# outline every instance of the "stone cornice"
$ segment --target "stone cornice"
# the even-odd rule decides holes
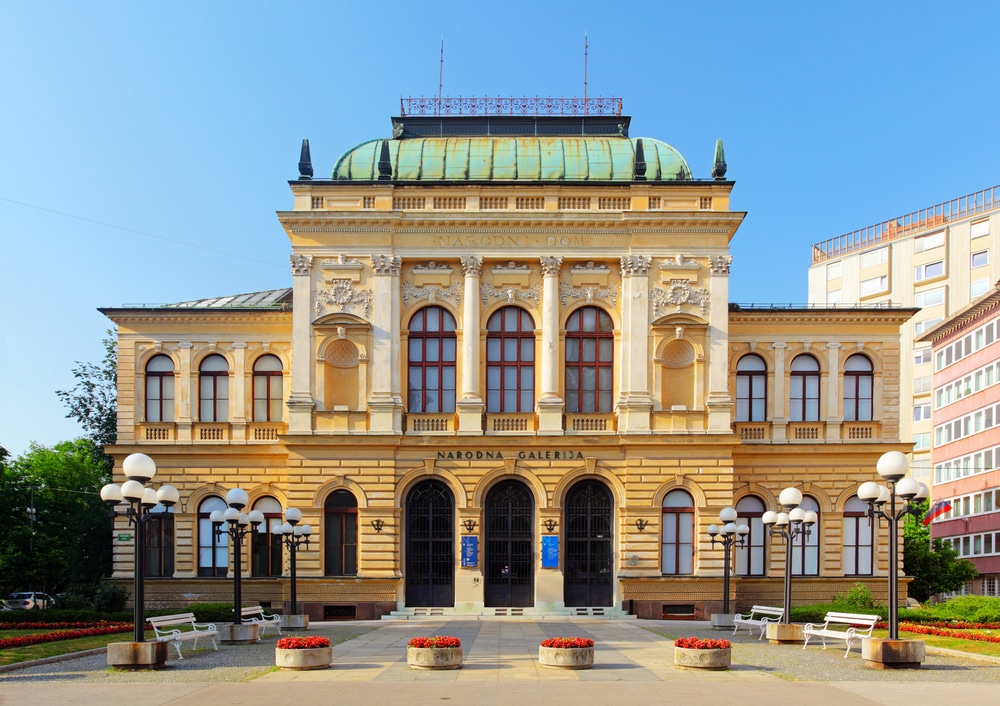
[[[234,309],[190,309],[180,310],[160,308],[136,309],[117,309],[98,309],[107,317],[117,324],[144,324],[181,323],[185,324],[215,322],[228,324],[237,323],[286,323],[291,326],[292,311],[277,311]]]

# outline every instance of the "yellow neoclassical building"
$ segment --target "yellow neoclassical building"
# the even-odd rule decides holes
[[[632,136],[619,101],[405,101],[387,136],[346,150],[325,179],[316,179],[305,142],[289,210],[277,214],[291,244],[289,288],[168,305],[101,309],[119,328],[118,466],[129,453],[146,452],[158,465],[156,481],[176,485],[182,499],[147,525],[145,568],[149,606],[232,599],[233,548],[211,532],[210,512],[224,508],[226,491],[240,486],[267,519],[248,544],[242,564],[244,602],[289,610],[289,555],[271,531],[289,506],[299,508],[314,534],[297,555],[298,607],[314,619],[369,618],[389,614],[583,614],[705,617],[722,607],[723,550],[706,532],[724,507],[734,506],[750,533],[732,559],[734,606],[781,602],[786,548],[767,537],[761,518],[785,487],[797,487],[820,520],[793,548],[794,602],[812,602],[845,590],[859,579],[884,598],[887,566],[884,531],[872,525],[854,493],[884,451],[910,449],[899,440],[900,327],[913,309],[743,307],[729,303],[730,247],[745,214],[732,209],[721,141],[708,178],[697,178],[679,151],[658,139]],[[116,529],[115,577],[131,577],[133,550],[123,524]]]

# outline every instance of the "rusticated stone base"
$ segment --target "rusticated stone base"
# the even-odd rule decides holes
[[[158,669],[164,667],[168,656],[168,649],[169,645],[165,642],[120,642],[107,644],[107,662],[108,666],[121,669]]]
[[[766,636],[770,644],[804,644],[803,625],[794,623],[768,623],[766,627]]]
[[[332,661],[332,646],[302,649],[289,649],[275,648],[275,663],[281,670],[316,670],[329,668]]]
[[[219,641],[226,644],[245,644],[259,642],[258,625],[253,623],[241,623],[239,624],[221,624],[217,625]]]
[[[925,658],[925,642],[920,640],[893,640],[881,638],[868,638],[862,640],[861,650],[862,658],[866,660],[866,666],[876,669],[919,669]]]
[[[434,670],[457,669],[462,666],[463,654],[461,647],[449,648],[421,648],[407,647],[407,664],[414,669]]]
[[[731,663],[731,649],[694,649],[674,647],[674,662],[677,667],[716,670],[727,670]]]
[[[590,669],[594,662],[594,647],[566,648],[553,648],[539,646],[539,662],[543,667],[563,669]]]
[[[304,630],[308,629],[309,623],[309,616],[305,614],[296,614],[294,615],[280,615],[281,623],[280,623],[282,630],[295,631]]]

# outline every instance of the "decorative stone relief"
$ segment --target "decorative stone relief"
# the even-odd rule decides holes
[[[536,307],[539,305],[540,297],[539,286],[536,282],[528,288],[502,287],[498,288],[494,287],[492,283],[487,283],[480,286],[480,294],[483,304],[486,305],[491,297],[495,299],[506,299],[509,303],[513,303],[517,298],[533,301]]]
[[[651,258],[639,255],[631,255],[629,256],[622,256],[620,259],[622,276],[641,275],[647,275],[650,266]]]
[[[612,305],[616,305],[620,287],[617,283],[615,283],[603,288],[591,287],[573,287],[564,283],[560,288],[560,297],[563,306],[566,306],[568,299],[572,298],[577,299],[586,299],[587,303],[593,303],[595,299],[610,300]]]
[[[545,257],[541,257],[540,262],[543,276],[559,276],[561,266],[563,258],[558,256],[549,256]]]
[[[359,265],[361,264],[359,260],[355,258],[349,258],[344,254],[339,254],[337,258],[328,258],[322,261],[322,267],[335,267],[345,265]]]
[[[431,304],[435,303],[439,297],[449,299],[454,302],[456,306],[460,306],[462,302],[463,284],[456,282],[446,288],[433,287],[431,286],[419,287],[410,282],[403,282],[401,285],[404,305],[409,305],[411,301],[425,299]]]
[[[671,279],[665,289],[657,287],[650,290],[649,295],[654,316],[661,316],[661,309],[669,305],[675,305],[675,312],[682,312],[684,305],[697,305],[703,315],[707,312],[710,296],[707,289],[694,289],[687,280]]]
[[[374,295],[368,290],[358,290],[350,280],[342,279],[336,279],[331,282],[329,287],[314,290],[312,296],[313,311],[317,317],[324,314],[327,306],[338,306],[340,312],[346,312],[349,305],[360,307],[363,313],[363,317],[368,320]]]
[[[291,267],[293,276],[298,275],[310,275],[313,261],[313,256],[303,255],[291,255],[290,258]]]
[[[371,260],[373,264],[373,269],[376,275],[393,275],[398,276],[401,270],[402,260],[400,256],[378,255],[372,255]]]
[[[709,256],[709,264],[711,275],[716,276],[729,276],[730,272],[730,268],[732,260],[732,256],[723,256]]]
[[[323,361],[334,367],[347,368],[352,368],[357,366],[359,362],[359,352],[356,346],[348,340],[336,340],[327,346],[323,356]]]
[[[339,254],[337,258],[327,258],[322,261],[321,266],[324,271],[324,277],[327,282],[331,282],[337,279],[348,279],[354,282],[360,282],[363,267],[360,261],[355,258],[349,258],[343,254]]]
[[[480,277],[483,261],[482,257],[472,255],[460,257],[460,261],[463,269],[464,276],[468,277],[473,276]]]

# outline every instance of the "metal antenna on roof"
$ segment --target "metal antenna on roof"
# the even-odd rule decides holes
[[[443,87],[443,59],[444,39],[442,35],[441,41],[440,52],[439,81],[439,90],[437,106],[436,115],[440,115]]]
[[[588,47],[588,42],[587,33],[585,30],[585,40],[584,63],[584,78],[583,101],[583,110],[585,116],[587,113],[587,69]]]

